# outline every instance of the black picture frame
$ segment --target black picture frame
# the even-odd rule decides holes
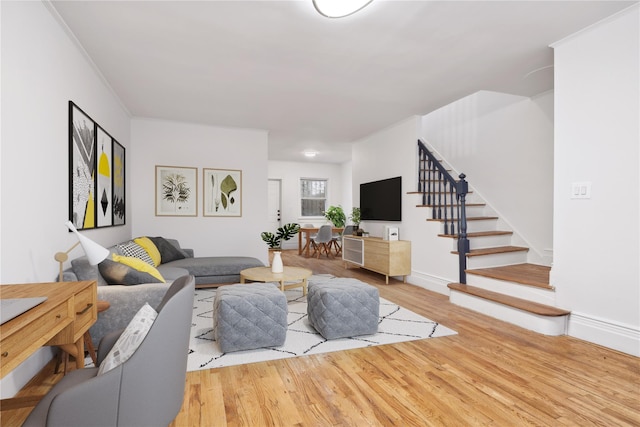
[[[69,100],[69,219],[78,230],[95,228],[95,172],[96,160],[95,156],[96,142],[96,122],[73,102]]]
[[[108,227],[126,224],[125,163],[125,148],[120,144],[105,130],[73,101],[69,101],[69,219],[78,230]]]
[[[125,148],[114,139],[113,138],[112,150],[113,170],[112,168],[113,192],[113,226],[126,225],[126,153]]]

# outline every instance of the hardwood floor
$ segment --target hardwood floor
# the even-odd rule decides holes
[[[188,373],[184,405],[171,426],[383,426],[396,425],[419,426],[590,426],[640,426],[640,359],[566,336],[550,337],[531,332],[451,304],[446,296],[393,280],[386,286],[382,275],[354,268],[345,269],[341,260],[306,259],[297,255],[297,251],[284,251],[284,265],[307,267],[318,273],[358,278],[379,288],[381,296],[456,330],[458,335],[453,336],[201,371]],[[4,418],[1,425],[21,425],[19,418]],[[51,383],[51,375],[44,379]]]

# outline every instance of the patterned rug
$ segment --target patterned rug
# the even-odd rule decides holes
[[[288,301],[288,327],[285,344],[281,347],[266,348],[228,353],[222,353],[213,337],[213,306],[216,290],[212,289],[196,289],[194,304],[193,318],[188,361],[188,371],[193,371],[249,363],[344,350],[392,343],[447,336],[457,332],[380,297],[380,317],[378,333],[371,335],[331,340],[326,340],[309,325],[307,317],[307,303],[300,287],[284,291]],[[334,277],[329,275],[314,275],[309,279],[310,283],[315,283],[327,281],[346,283],[359,282],[355,279]]]

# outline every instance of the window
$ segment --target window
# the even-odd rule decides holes
[[[322,217],[326,209],[326,201],[327,179],[303,179],[300,180],[301,186],[301,217]]]

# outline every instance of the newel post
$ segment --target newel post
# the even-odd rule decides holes
[[[467,237],[466,201],[465,201],[468,190],[468,184],[465,179],[466,175],[463,173],[459,175],[460,180],[456,184],[456,190],[459,203],[458,238],[459,268],[459,277],[460,283],[466,284],[466,270],[467,258],[466,256],[469,252],[469,241]]]

